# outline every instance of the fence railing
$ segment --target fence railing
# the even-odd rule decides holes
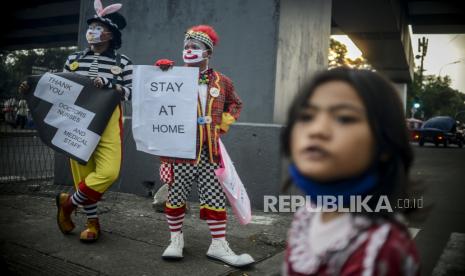
[[[72,191],[74,186],[70,171],[69,160],[61,155],[56,153],[42,142],[37,131],[34,128],[34,123],[29,113],[23,125],[18,121],[13,108],[6,112],[4,108],[0,108],[0,194],[21,193],[31,193],[38,194],[53,195],[59,192],[68,192]],[[111,190],[117,192],[121,192],[121,178],[113,184]],[[124,114],[131,114],[131,104],[126,102],[123,105]],[[153,187],[144,186],[150,193]],[[55,175],[55,163],[57,167],[57,175]]]
[[[33,191],[39,189],[41,185],[49,185],[53,182],[54,172],[54,152],[40,140],[36,131],[32,129],[17,129],[13,126],[5,122],[0,122],[0,193]]]

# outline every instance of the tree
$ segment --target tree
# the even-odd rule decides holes
[[[345,66],[347,67],[359,69],[371,69],[371,67],[363,57],[355,58],[357,59],[352,59],[347,57],[348,50],[346,45],[332,38],[330,40],[330,46],[328,60],[328,64],[329,68],[333,68]]]
[[[417,70],[414,74],[414,80],[408,87],[407,107],[411,108],[416,97],[421,104],[421,105],[416,114],[420,114],[419,118],[426,119],[436,116],[449,116],[454,117],[459,112],[465,110],[465,94],[461,93],[461,92],[450,87],[451,81],[450,76],[444,76],[444,77],[433,75],[429,75],[423,76],[423,82],[420,84],[420,72]]]
[[[450,77],[446,76],[444,77],[432,75],[424,75],[422,81],[420,75],[420,68],[416,68],[414,75],[414,81],[408,85],[407,104],[407,112],[411,113],[411,109],[416,101],[420,106],[415,113],[415,117],[423,119],[427,119],[434,116],[449,116],[454,117],[458,113],[465,110],[465,94],[458,91],[450,87],[451,81]],[[347,57],[348,50],[345,44],[331,38],[328,60],[329,58],[329,68],[333,68],[343,66],[360,69],[372,69],[365,59],[361,57],[353,60]],[[465,120],[465,112],[462,112],[460,118],[455,118]]]
[[[0,97],[3,98],[17,97],[17,90],[19,83],[32,73],[32,66],[44,67],[51,71],[61,71],[64,63],[68,55],[76,50],[76,47],[62,47],[60,48],[38,49],[28,50],[6,51],[0,51]]]

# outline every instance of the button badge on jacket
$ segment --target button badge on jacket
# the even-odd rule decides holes
[[[75,61],[71,63],[69,67],[71,70],[71,71],[75,71],[79,66],[79,63],[76,61]]]
[[[112,74],[117,75],[121,74],[122,70],[121,67],[114,65],[116,66],[112,66],[110,70],[112,73]]]
[[[220,92],[220,90],[218,88],[214,87],[210,89],[210,95],[215,98],[219,96]]]

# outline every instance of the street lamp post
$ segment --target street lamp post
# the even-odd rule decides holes
[[[425,38],[427,37],[423,37],[420,39],[419,37],[418,42],[418,50],[419,54],[415,56],[416,59],[420,59],[420,66],[419,71],[420,69],[420,74],[419,79],[420,77],[419,84],[420,82],[420,87],[422,87],[423,80],[424,66],[424,59],[427,53],[429,39]]]
[[[442,73],[443,68],[449,65],[457,64],[461,62],[461,60],[457,60],[449,63],[447,63],[441,66],[438,74],[439,78],[441,75],[441,71]]]

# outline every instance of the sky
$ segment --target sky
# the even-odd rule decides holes
[[[450,75],[452,82],[451,87],[465,93],[465,34],[424,35],[411,34],[412,46],[414,55],[418,55],[418,38],[422,38],[424,36],[429,39],[427,54],[424,61],[425,74],[443,75]],[[347,56],[353,59],[362,55],[361,51],[353,43],[346,35],[333,35],[332,37],[346,45],[348,49],[348,54]],[[415,59],[416,66],[419,66],[420,60]]]
[[[430,35],[414,35],[412,37],[412,46],[415,54],[418,54],[418,39],[424,36],[429,39],[427,54],[424,62],[425,74],[432,74],[444,76],[445,75],[449,75],[452,80],[452,87],[464,93],[465,93],[465,34]],[[419,59],[415,61],[419,64]]]

